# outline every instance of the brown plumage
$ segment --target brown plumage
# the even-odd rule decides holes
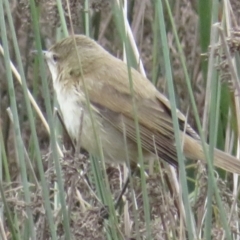
[[[71,137],[77,139],[80,134],[81,146],[94,155],[100,155],[92,126],[89,110],[87,106],[86,97],[83,85],[83,78],[86,86],[97,131],[102,147],[105,160],[112,162],[125,162],[127,158],[124,141],[124,133],[127,137],[127,149],[130,162],[134,164],[138,161],[138,155],[136,139],[133,104],[129,83],[129,77],[127,65],[122,61],[111,55],[92,39],[82,35],[75,35],[67,38],[57,43],[48,50],[45,54],[50,70],[52,74],[53,82],[66,127]],[[176,166],[178,162],[176,152],[173,127],[169,102],[155,87],[151,82],[132,67],[131,72],[131,76],[133,83],[135,104],[136,104],[144,158],[147,160],[155,155],[155,148],[156,146],[158,156],[172,165]],[[184,133],[186,118],[177,110],[177,115],[179,119],[180,132],[181,140],[184,144],[183,151],[186,157],[195,160],[199,159],[205,162],[205,157],[198,136],[188,124]],[[228,171],[240,174],[240,161],[228,154],[216,149],[214,152],[214,165]],[[81,114],[83,114],[83,123],[80,125]],[[82,73],[78,60],[80,58]],[[79,131],[81,125],[83,130]]]

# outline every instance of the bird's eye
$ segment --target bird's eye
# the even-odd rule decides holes
[[[59,59],[59,57],[55,54],[54,53],[52,57],[54,62],[57,62]]]

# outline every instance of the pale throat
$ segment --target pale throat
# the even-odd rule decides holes
[[[53,83],[55,83],[57,79],[58,74],[57,67],[53,64],[50,62],[48,62],[48,64],[52,77]]]
[[[79,99],[77,94],[75,94],[74,90],[68,88],[67,90],[63,89],[63,88],[57,81],[54,85],[54,87],[56,92],[57,98],[63,117],[65,125],[70,135],[73,139],[76,139],[78,135],[80,129],[81,115],[82,114],[83,114],[81,105],[79,103]]]
[[[74,86],[64,86],[64,85],[60,80],[58,76],[58,71],[57,66],[53,64],[50,62],[48,64],[52,77],[54,89],[56,93],[57,98],[60,108],[61,112],[63,116],[64,123],[68,132],[73,139],[76,139],[78,135],[78,132],[80,128],[80,123],[82,111],[81,105],[79,102],[79,97],[74,88]]]

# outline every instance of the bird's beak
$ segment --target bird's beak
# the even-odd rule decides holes
[[[43,50],[42,52],[44,57],[46,58],[48,51]]]
[[[44,58],[46,58],[48,51],[42,50],[42,55],[43,53]],[[32,50],[31,53],[36,54],[40,53],[39,52],[38,50]]]

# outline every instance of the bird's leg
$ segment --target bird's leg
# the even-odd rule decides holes
[[[60,122],[62,126],[64,131],[66,134],[72,148],[74,154],[75,152],[75,145],[67,130],[61,115],[60,114],[57,108],[55,108],[55,111]]]
[[[133,175],[138,175],[138,169],[136,165],[135,164],[132,168],[131,166],[131,172],[130,170],[127,178],[120,193],[116,199],[114,206],[115,210],[117,210],[120,204],[122,198],[125,193],[130,181],[130,177],[135,176]],[[109,213],[108,208],[109,207],[105,206],[100,210],[100,215],[102,219],[107,219],[109,217]]]
[[[119,195],[116,200],[115,204],[115,208],[116,210],[119,206],[120,202],[122,198],[125,193],[130,181],[131,173],[130,173],[127,178]]]

